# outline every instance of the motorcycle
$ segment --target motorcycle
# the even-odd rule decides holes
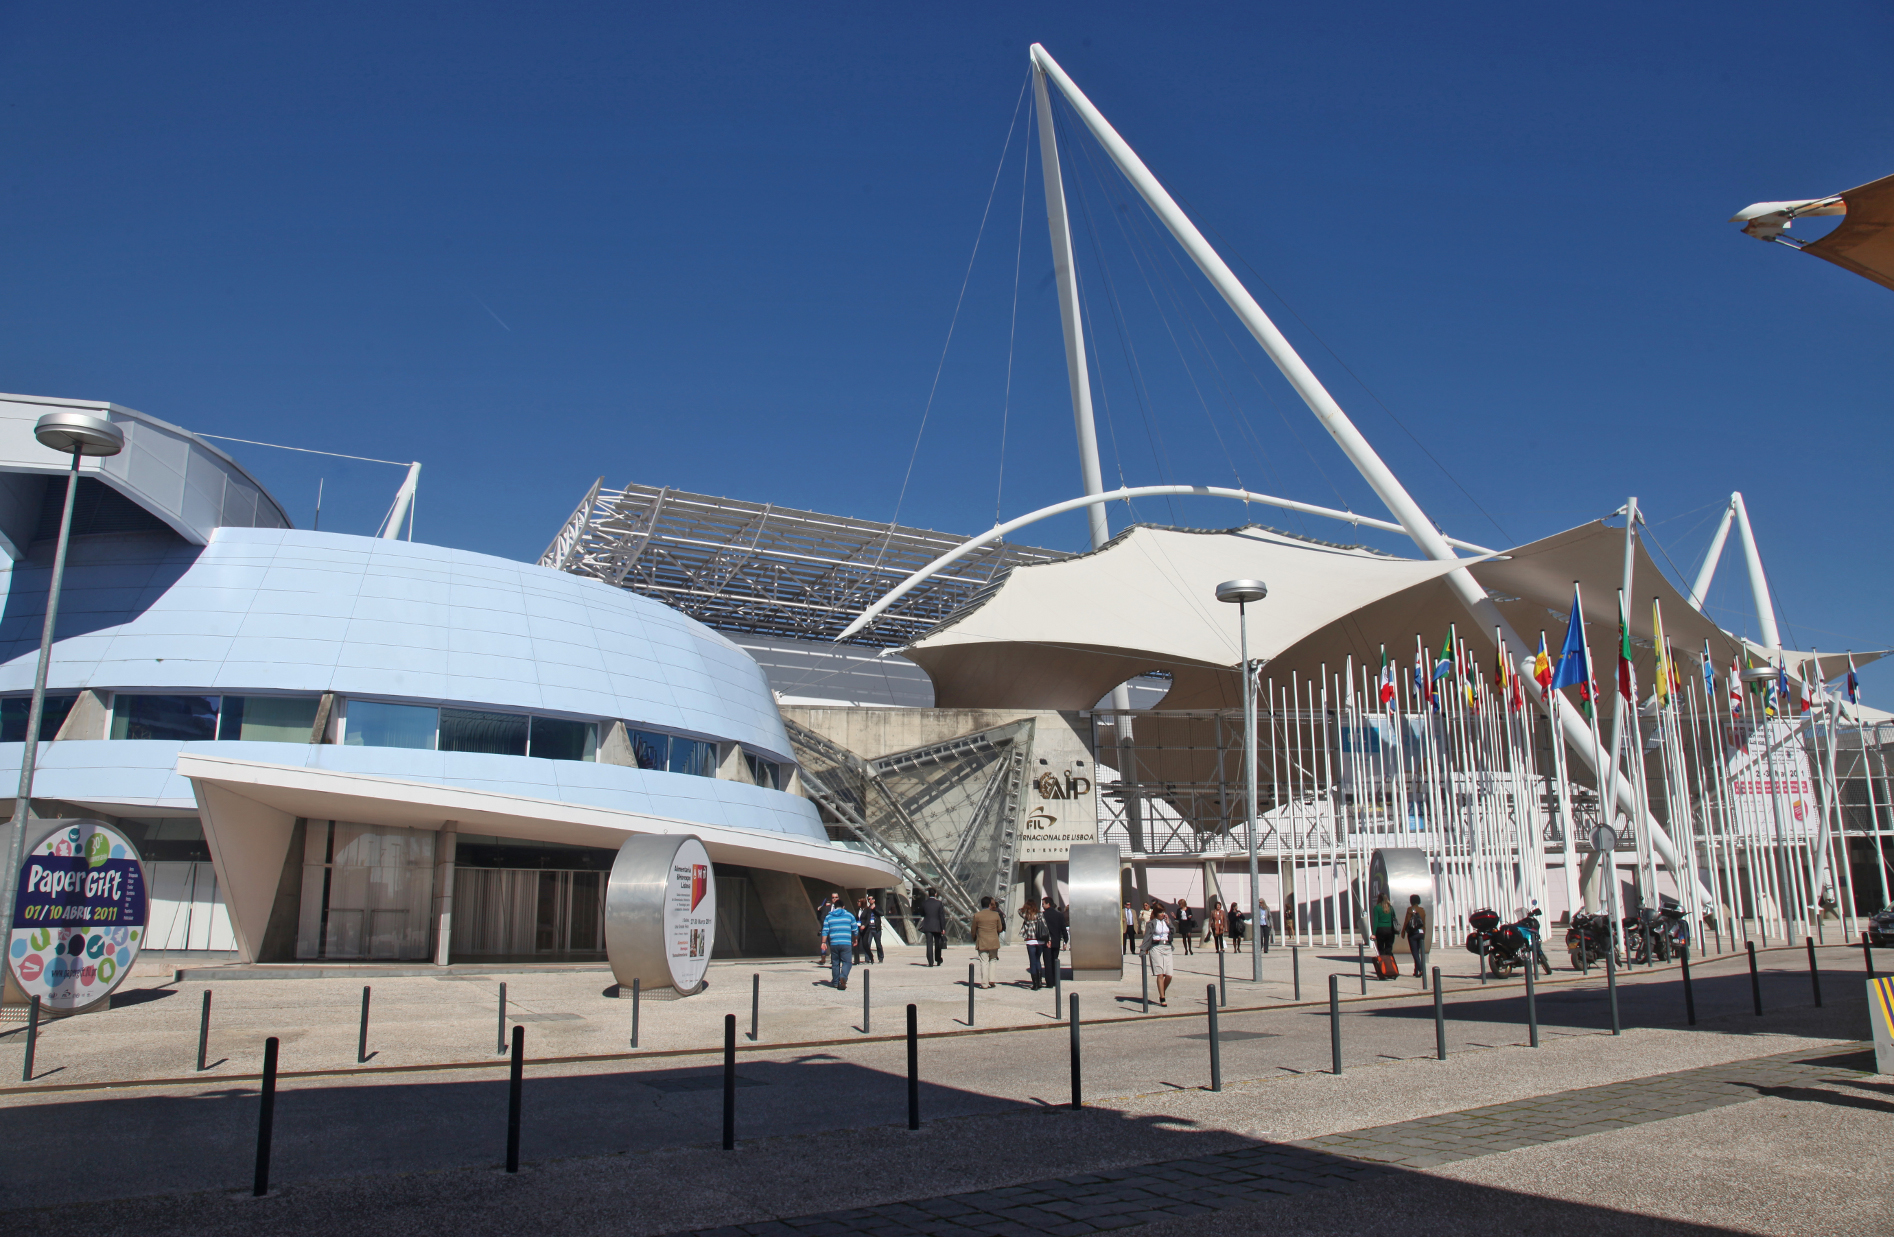
[[[1468,936],[1467,949],[1483,957],[1495,976],[1506,977],[1515,969],[1538,964],[1549,976],[1553,971],[1542,947],[1542,932],[1536,911],[1530,912],[1519,921],[1501,926],[1498,914],[1489,908],[1472,912],[1468,920],[1474,931]]]
[[[1659,909],[1644,907],[1623,922],[1627,957],[1630,962],[1646,965],[1669,961],[1684,954],[1690,945],[1691,933],[1683,911],[1677,900],[1667,895],[1661,895]]]
[[[1573,915],[1566,936],[1566,944],[1574,971],[1587,971],[1593,967],[1603,966],[1607,956],[1613,949],[1609,916],[1581,911]]]

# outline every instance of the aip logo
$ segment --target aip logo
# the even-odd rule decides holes
[[[706,894],[708,886],[708,865],[694,865],[692,867],[692,883],[690,909],[695,910]]]

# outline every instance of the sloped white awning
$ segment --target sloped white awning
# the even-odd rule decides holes
[[[1055,563],[1016,567],[990,597],[904,650],[934,678],[937,707],[1087,708],[1120,682],[1141,672],[1189,667],[1227,671],[1239,661],[1236,606],[1215,600],[1216,584],[1235,578],[1259,578],[1269,587],[1269,598],[1251,606],[1250,656],[1268,658],[1364,607],[1478,560],[1443,562],[1397,558],[1358,548],[1325,545],[1254,527],[1217,531],[1135,526],[1098,551]]]

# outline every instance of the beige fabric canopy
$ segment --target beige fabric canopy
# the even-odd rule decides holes
[[[1745,232],[1760,239],[1774,240],[1794,218],[1842,213],[1845,220],[1826,236],[1802,247],[1800,251],[1823,259],[1894,290],[1894,174],[1835,195],[1839,199],[1812,199],[1804,201],[1759,203],[1740,212],[1733,221],[1746,222]]]

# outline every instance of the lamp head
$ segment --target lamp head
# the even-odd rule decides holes
[[[1239,579],[1223,582],[1216,587],[1215,594],[1218,600],[1227,603],[1250,603],[1260,601],[1267,596],[1267,585],[1261,581],[1250,579]]]
[[[123,430],[107,418],[90,413],[70,410],[47,413],[35,425],[35,436],[41,444],[60,453],[99,457],[115,455],[122,451],[125,441]]]

